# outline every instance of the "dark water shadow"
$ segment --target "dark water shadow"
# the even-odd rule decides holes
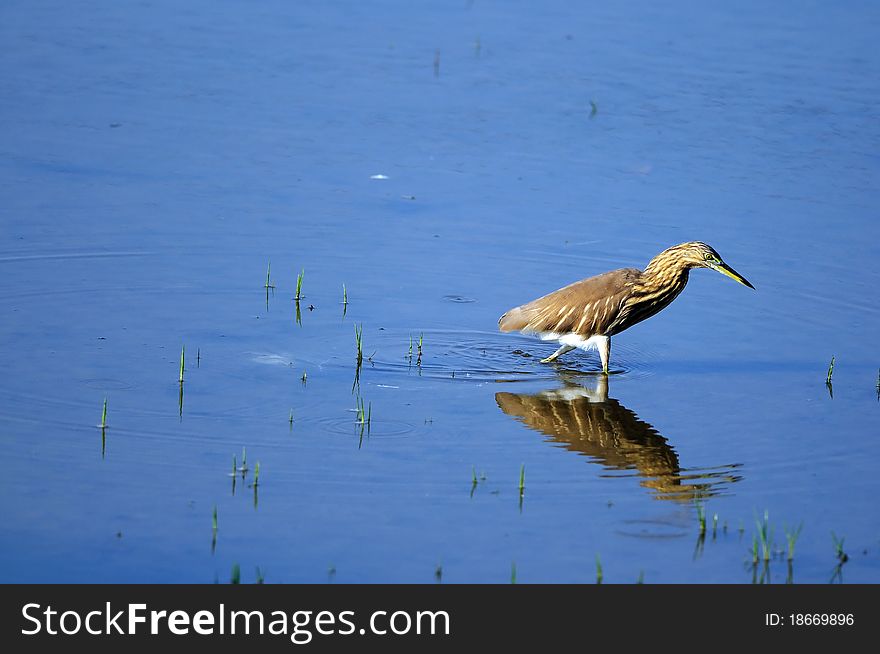
[[[514,417],[528,427],[548,436],[551,441],[588,458],[609,471],[619,471],[624,474],[603,475],[607,477],[636,476],[641,478],[640,485],[650,490],[655,499],[687,501],[724,494],[727,486],[743,479],[736,471],[741,464],[731,464],[710,468],[683,468],[674,447],[656,429],[618,401],[608,396],[608,377],[602,374],[591,376],[592,388],[574,380],[584,381],[584,376],[572,377],[561,372],[563,386],[533,394],[499,392],[494,396],[498,405],[506,414]]]

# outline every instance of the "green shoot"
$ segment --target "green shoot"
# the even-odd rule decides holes
[[[639,574],[638,578],[636,582],[639,586],[644,584],[644,570],[641,570]]]
[[[516,584],[517,582],[517,574],[516,563],[512,561],[511,568],[511,572],[510,583],[512,584]]]
[[[290,409],[289,418],[289,423],[292,428],[292,426],[294,421],[293,412],[292,408]]]
[[[699,534],[705,534],[706,530],[706,518],[705,507],[702,502],[698,501],[697,500],[696,505],[697,514],[699,525]]]
[[[841,563],[845,563],[849,558],[843,549],[844,537],[838,538],[832,530],[832,537],[834,545],[835,550],[835,554],[838,559]]]
[[[270,289],[270,288],[274,290],[275,286],[271,284],[270,276],[271,272],[271,261],[269,260],[267,268],[267,275],[265,285],[266,290]]]
[[[255,487],[259,485],[260,465],[259,461],[257,461],[255,465],[254,474],[253,486]]]
[[[307,382],[307,373],[305,370],[302,374],[301,379],[302,384],[305,385]]]
[[[603,574],[603,570],[599,554],[597,552],[596,557],[596,584],[602,584],[604,576]]]
[[[371,420],[371,402],[365,405],[363,398],[359,397],[357,399],[357,417],[356,422],[361,425],[365,425],[370,426]]]
[[[826,380],[826,384],[830,385],[832,383],[832,379],[835,360],[835,356],[832,356],[827,373]]]
[[[787,560],[791,562],[794,558],[795,545],[800,535],[803,526],[803,522],[801,522],[796,529],[790,530],[784,526],[785,534],[788,546],[787,551]]]
[[[212,530],[215,535],[218,530],[218,513],[216,504],[213,509],[212,522]]]
[[[343,286],[343,305],[347,305],[348,303],[347,296],[347,292],[345,284],[343,283],[342,288]]]
[[[180,359],[179,376],[179,383],[183,384],[184,380],[185,360],[185,344],[182,348]]]
[[[302,269],[297,278],[296,289],[296,293],[294,299],[295,301],[299,302],[302,297],[301,292],[302,284],[304,276],[304,269]]]
[[[260,585],[264,584],[264,581],[265,577],[262,571],[258,565],[256,568],[256,576],[255,583]]]
[[[764,512],[763,520],[756,519],[757,537],[760,542],[763,561],[768,562],[771,556],[772,532],[769,522],[769,515],[767,511]]]
[[[417,365],[421,365],[422,353],[423,335],[424,334],[420,333],[417,345]]]
[[[357,353],[357,365],[359,368],[362,364],[363,358],[363,338],[362,340],[363,325],[357,325],[356,323],[355,328],[356,341]]]
[[[101,430],[105,429],[107,426],[107,397],[104,398],[103,406],[101,424]]]
[[[524,464],[522,464],[520,473],[519,482],[519,492],[521,498],[524,493],[525,486],[524,479]]]
[[[241,580],[241,573],[239,563],[234,563],[232,570],[230,583],[236,585],[240,584]]]

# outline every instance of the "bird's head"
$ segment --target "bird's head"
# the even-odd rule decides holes
[[[688,242],[675,247],[676,252],[682,264],[689,268],[702,267],[715,270],[750,288],[754,289],[751,283],[724,262],[718,253],[708,244],[701,242]]]

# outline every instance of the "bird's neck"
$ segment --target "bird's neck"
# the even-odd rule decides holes
[[[690,266],[683,263],[678,257],[670,256],[663,252],[649,262],[641,276],[641,286],[646,289],[668,289],[676,294],[684,288],[688,280]]]

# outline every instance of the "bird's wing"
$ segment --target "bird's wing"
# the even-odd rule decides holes
[[[510,310],[499,319],[500,331],[513,331],[567,333],[574,332],[586,337],[603,333],[614,321],[630,286],[642,275],[640,270],[628,268],[611,271],[578,281],[533,301]]]

